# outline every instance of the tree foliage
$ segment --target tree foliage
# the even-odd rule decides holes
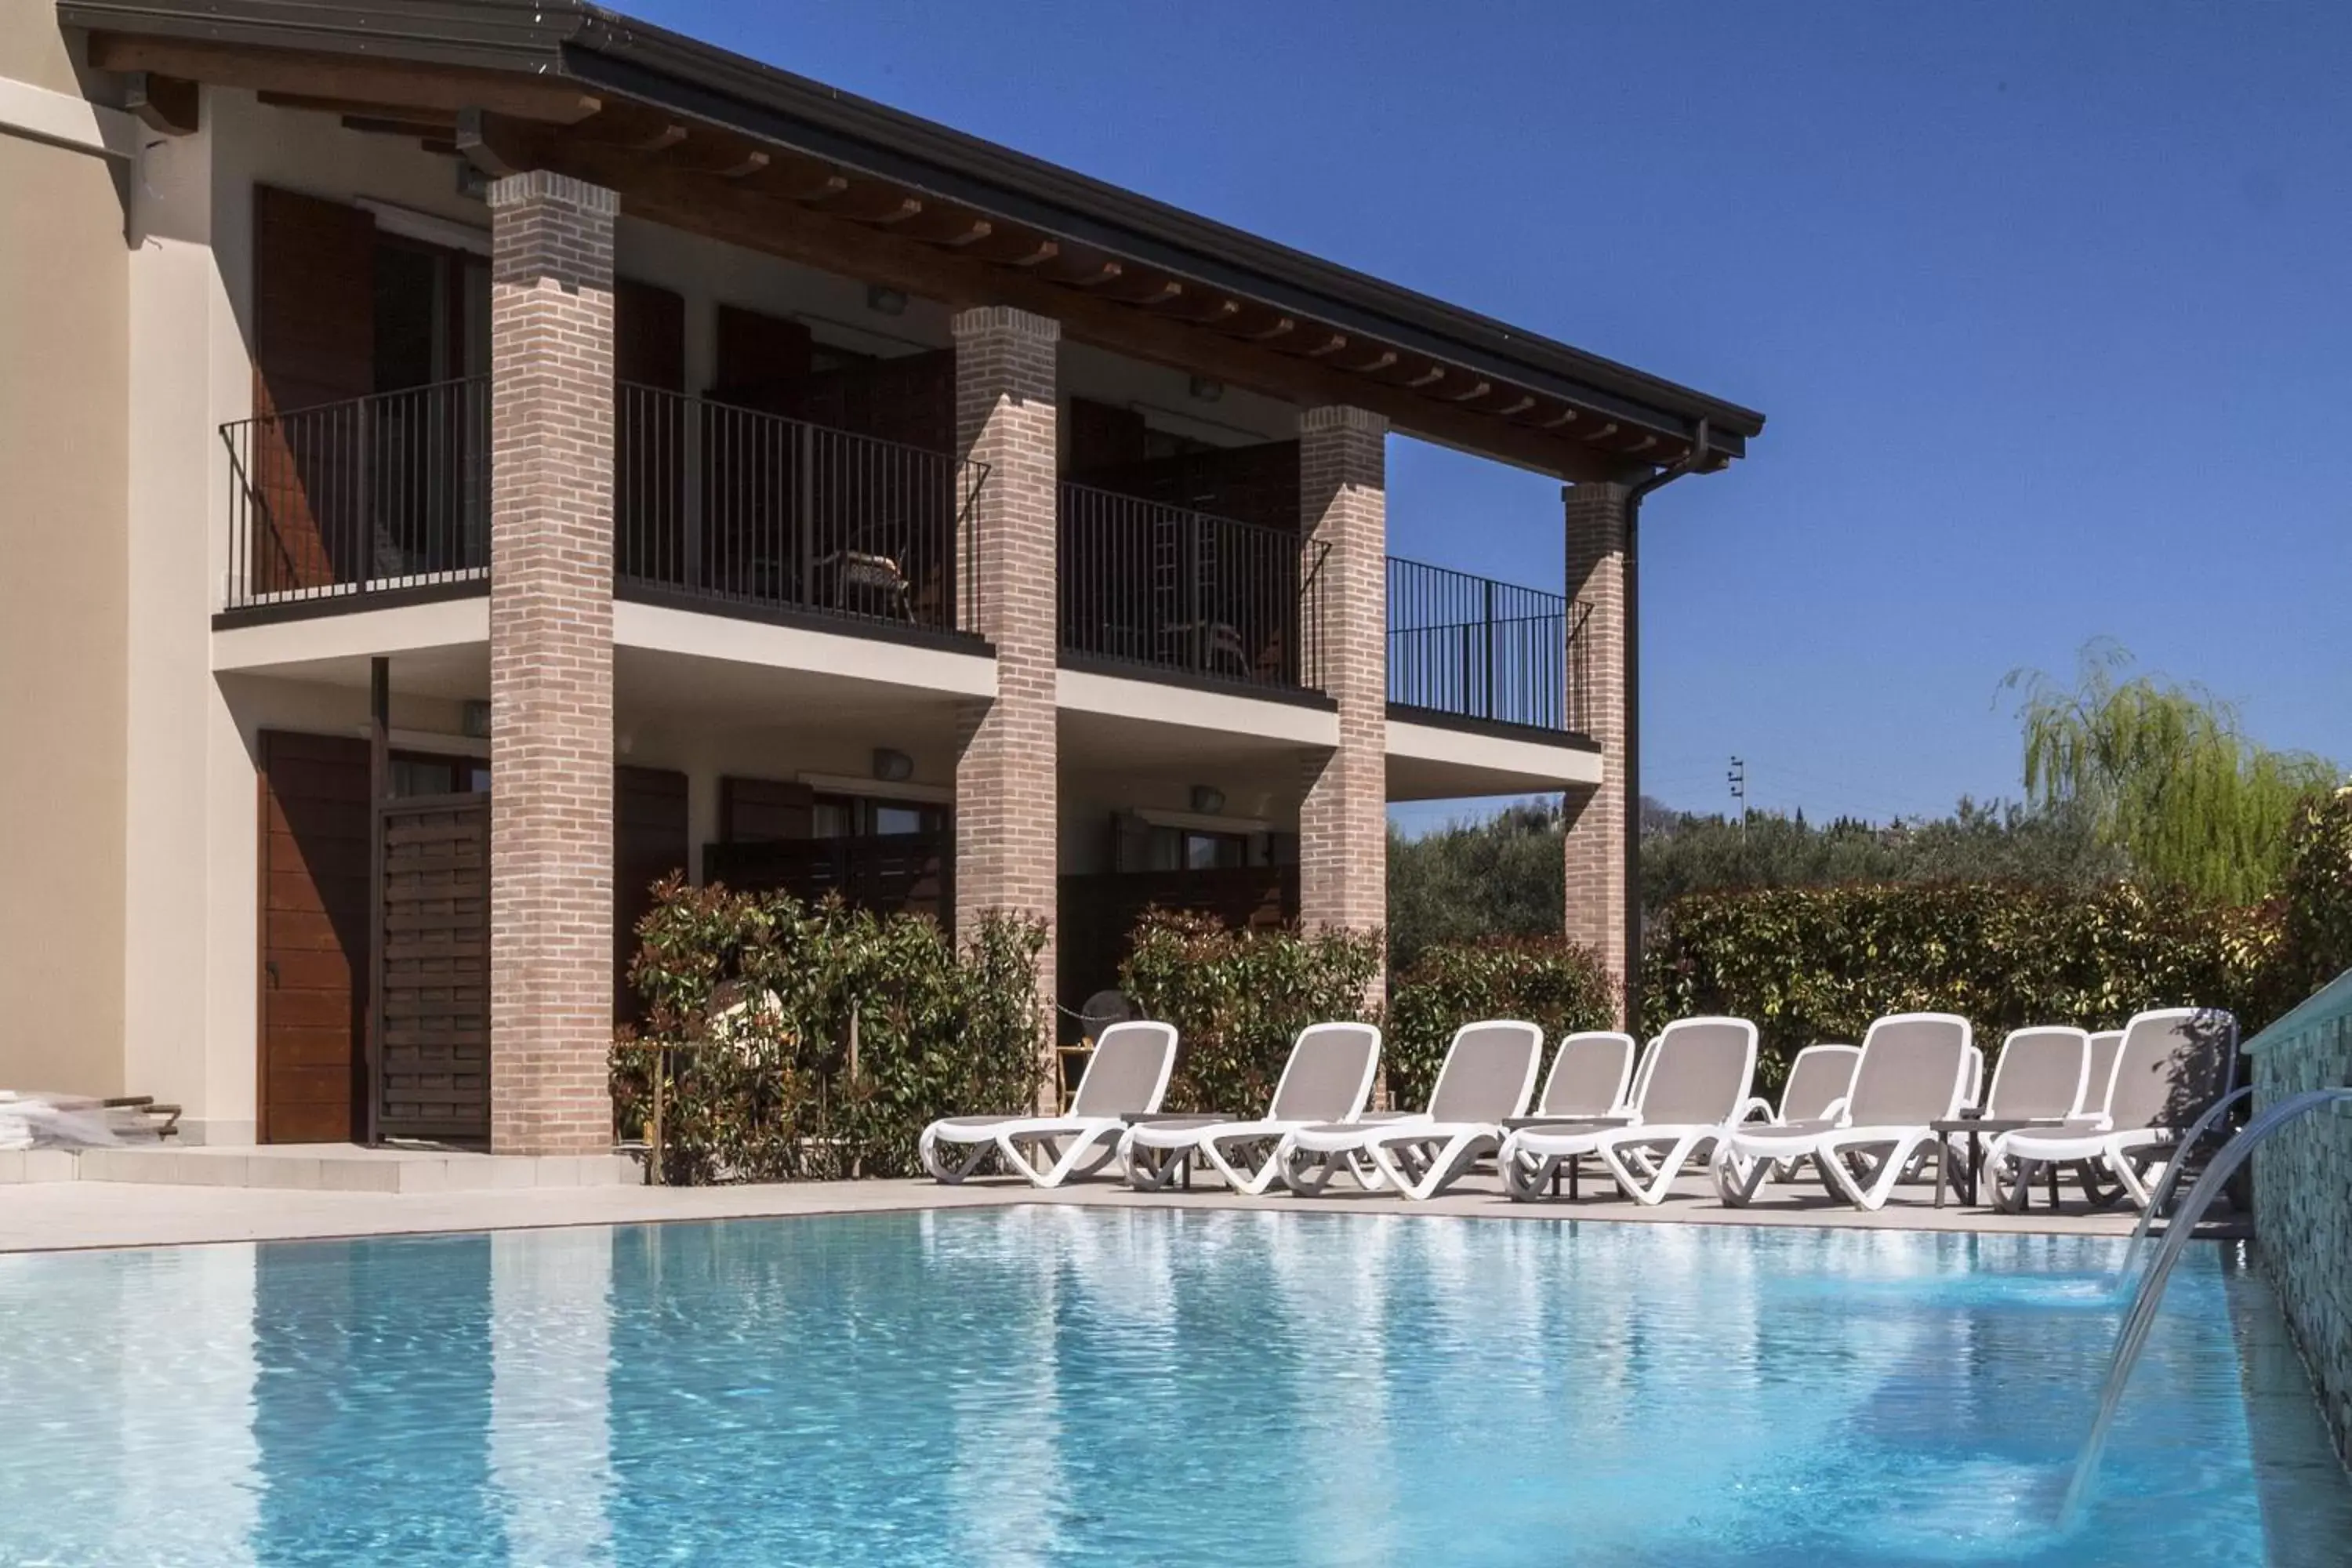
[[[2332,763],[2311,753],[2271,751],[2245,736],[2234,708],[2200,687],[2172,684],[2146,674],[2125,678],[2131,657],[2116,645],[2100,641],[2084,648],[2074,686],[2065,686],[2041,672],[2013,671],[2007,684],[2022,694],[2023,780],[2028,795],[2046,807],[2086,810],[2103,839],[2123,852],[2143,881],[2231,903],[2248,902],[2268,894],[2286,859],[2289,827],[2304,802],[2341,780]]]

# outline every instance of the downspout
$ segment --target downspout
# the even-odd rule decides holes
[[[1642,906],[1639,864],[1641,827],[1640,758],[1640,716],[1639,523],[1642,502],[1649,494],[1699,468],[1711,456],[1709,421],[1699,418],[1690,448],[1682,458],[1629,488],[1625,500],[1622,589],[1624,618],[1623,679],[1624,733],[1622,775],[1625,794],[1624,844],[1625,888],[1624,891],[1625,1014],[1627,1030],[1640,1037]]]

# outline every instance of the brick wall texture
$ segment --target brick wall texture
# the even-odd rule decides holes
[[[613,192],[539,171],[497,181],[488,193],[492,215],[491,802],[491,1136],[495,1152],[567,1153],[609,1150],[613,1134],[606,1066],[613,1026],[613,700],[612,696]]]
[[[1386,920],[1385,724],[1386,721],[1385,525],[1385,419],[1359,408],[1327,405],[1302,415],[1300,461],[1302,528],[1308,540],[1328,546],[1317,572],[1309,650],[1312,672],[1338,707],[1339,743],[1335,752],[1307,763],[1300,818],[1300,919],[1305,928],[1378,929]]]
[[[2253,1156],[2256,1228],[2262,1258],[2308,1368],[2339,1453],[2352,1459],[2352,1107],[2313,1111],[2279,1128]],[[2316,1005],[2313,1015],[2281,1038],[2265,1036],[2252,1043],[2257,1110],[2307,1090],[2352,1084],[2352,974],[2334,986],[2335,1003]]]
[[[1627,961],[1623,913],[1627,870],[1625,853],[1626,719],[1623,683],[1626,622],[1624,564],[1627,487],[1591,481],[1564,488],[1567,595],[1584,608],[1570,655],[1570,724],[1601,744],[1603,775],[1601,785],[1566,795],[1564,919],[1568,937],[1597,953],[1622,990]]]
[[[998,911],[1043,919],[1050,934],[1041,961],[1040,994],[1049,1003],[1055,993],[1057,824],[1056,789],[1057,321],[1003,306],[962,310],[951,321],[957,353],[956,395],[959,451],[989,469],[976,498],[967,572],[977,591],[977,629],[996,647],[999,695],[967,713],[956,773],[955,915],[959,939],[968,938],[985,913]],[[1050,1010],[1040,1017],[1041,1051],[1051,1047]]]

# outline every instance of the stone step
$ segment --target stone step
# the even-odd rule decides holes
[[[28,1156],[42,1156],[38,1175],[29,1168],[16,1180],[72,1180],[149,1184],[219,1186],[257,1189],[413,1194],[639,1184],[644,1178],[637,1163],[625,1155],[506,1156],[444,1150],[369,1149],[348,1145],[298,1145],[269,1147],[137,1147],[28,1152]],[[0,1181],[10,1180],[5,1156],[0,1156]]]

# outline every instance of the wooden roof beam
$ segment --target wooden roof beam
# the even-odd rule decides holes
[[[327,54],[255,48],[207,40],[141,37],[100,32],[89,36],[86,59],[93,68],[125,73],[141,71],[222,86],[451,112],[472,105],[528,121],[573,125],[602,110],[602,99],[563,80],[472,68]]]

